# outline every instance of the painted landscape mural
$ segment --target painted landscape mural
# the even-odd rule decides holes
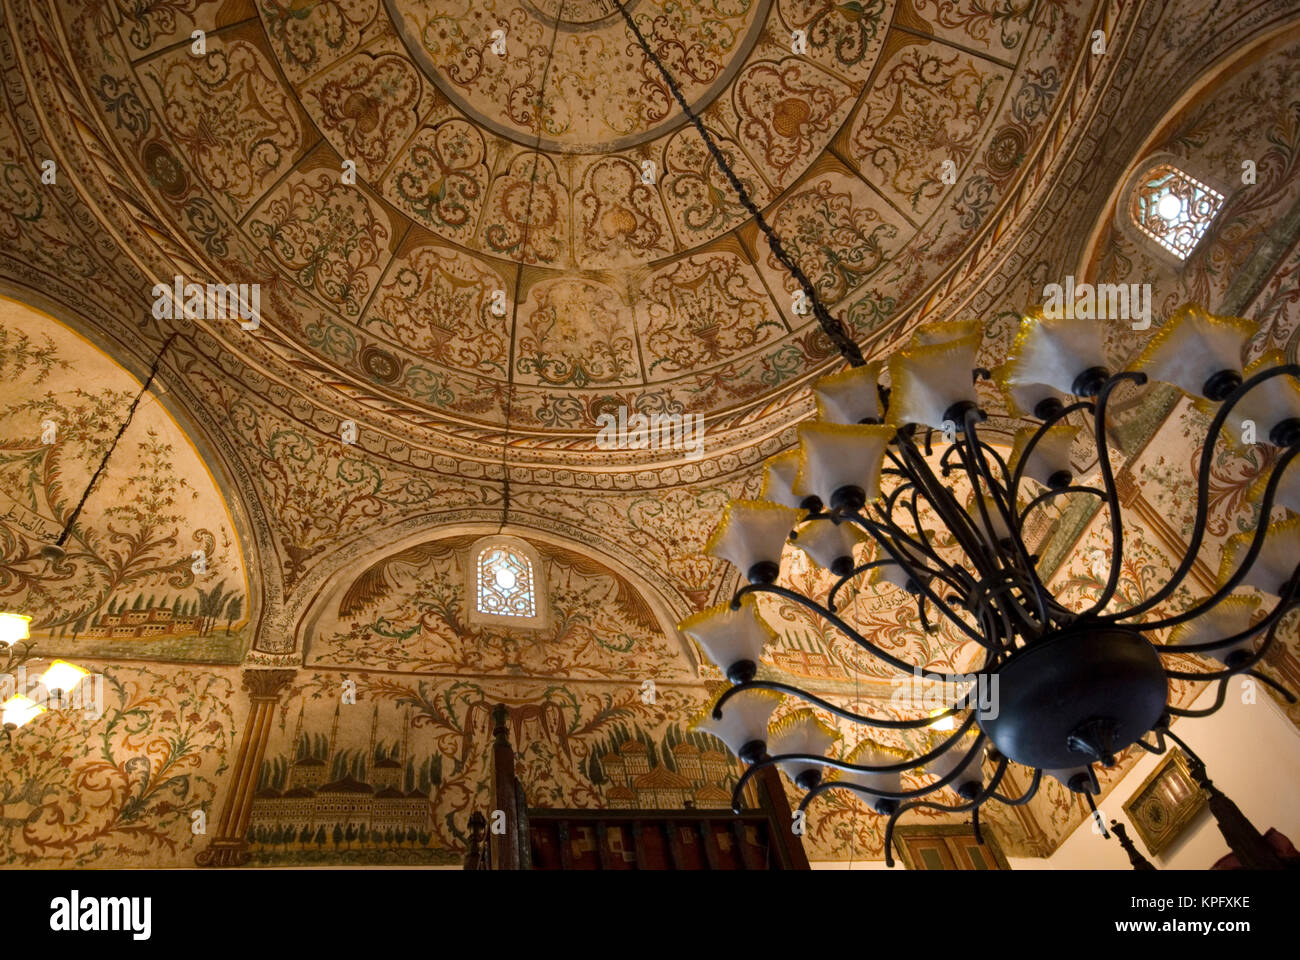
[[[61,559],[45,557],[41,548],[56,543],[141,387],[139,382],[108,357],[62,325],[15,302],[0,298],[0,376],[8,385],[0,406],[0,601],[33,617],[32,634],[40,651],[86,657],[238,662],[249,643],[248,590],[240,549],[225,503],[205,463],[153,393],[143,398],[65,542]]]

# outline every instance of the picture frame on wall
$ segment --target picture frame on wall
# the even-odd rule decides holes
[[[895,828],[895,846],[906,869],[911,870],[1007,870],[1011,869],[993,831],[986,825],[981,828],[982,844],[977,840],[970,824],[939,824],[935,825],[906,825]]]
[[[1191,776],[1185,754],[1174,748],[1157,766],[1136,791],[1123,805],[1123,810],[1151,855],[1158,856],[1176,840],[1206,806],[1207,798]]]

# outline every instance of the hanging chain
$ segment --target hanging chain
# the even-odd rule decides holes
[[[77,504],[68,518],[60,535],[54,546],[61,549],[67,540],[87,501],[108,464],[118,443],[129,426],[143,397],[148,393],[159,371],[166,352],[178,335],[173,332],[161,347],[139,392],[131,404],[116,434],[109,445]]]
[[[780,240],[766,221],[702,122],[688,104],[675,81],[659,58],[650,47],[621,0],[615,0],[620,12],[647,57],[654,63],[677,101],[702,138],[717,165],[726,176],[743,206],[753,218],[768,240],[773,254],[788,270],[803,291],[821,328],[843,357],[853,366],[862,366],[865,361],[858,345],[849,335],[841,321],[832,316],[817,296],[812,284],[799,266],[786,252]]]

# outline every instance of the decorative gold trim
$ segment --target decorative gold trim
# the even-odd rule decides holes
[[[710,731],[701,729],[702,724],[709,722],[717,722],[712,720],[712,711],[725,692],[732,688],[728,685],[722,685],[710,697],[705,706],[689,717],[687,727],[688,731],[710,733]],[[785,699],[784,695],[775,691],[759,688],[742,691],[737,697],[755,696],[775,700],[778,706]]]
[[[1208,325],[1231,328],[1242,337],[1243,344],[1255,331],[1258,326],[1243,318],[1233,316],[1212,314],[1198,303],[1187,303],[1177,308],[1151,338],[1136,359],[1130,364],[1130,369],[1143,370],[1153,362],[1157,353],[1164,348],[1185,322],[1198,318],[1205,321]]]
[[[766,633],[771,641],[775,643],[779,640],[779,635],[767,622],[758,610],[754,594],[747,594],[741,600],[741,609],[732,612],[729,601],[690,615],[676,625],[679,631],[689,636],[688,631],[702,623],[730,612],[739,615],[744,611],[749,611],[753,618]],[[698,642],[692,636],[691,641],[698,646]]]
[[[1181,644],[1195,630],[1197,626],[1205,623],[1218,612],[1228,609],[1241,608],[1247,610],[1249,614],[1246,626],[1250,626],[1253,615],[1260,605],[1260,600],[1255,596],[1233,595],[1223,599],[1210,610],[1201,616],[1189,621],[1174,626],[1170,631],[1167,643],[1172,644]]]
[[[1032,437],[1038,431],[1039,427],[1026,427],[1017,431],[1013,438],[1012,448],[1007,460],[1008,469],[1014,473],[1025,448]],[[1034,452],[1037,453],[1045,449],[1044,445],[1052,436],[1062,436],[1069,433],[1071,447],[1082,431],[1082,427],[1062,424],[1047,428],[1042,439],[1035,445]]]
[[[803,708],[794,711],[770,723],[768,730],[769,739],[775,736],[784,734],[811,721],[813,725],[830,737],[832,743],[839,741],[842,737],[841,733],[821,720],[811,708]]]
[[[794,464],[796,477],[797,475],[799,460],[799,449],[795,447],[770,457],[764,462],[763,477],[759,495],[760,500],[773,502],[770,494],[772,483],[772,468],[773,464],[789,461]],[[793,482],[791,486],[793,492]]]

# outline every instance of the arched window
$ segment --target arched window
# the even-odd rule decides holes
[[[536,602],[532,562],[528,558],[504,545],[490,545],[480,551],[477,564],[477,610],[484,614],[530,618],[536,616]]]
[[[470,595],[473,599],[470,620],[525,627],[538,627],[546,625],[546,606],[543,595],[543,576],[539,556],[531,546],[513,537],[495,536],[481,539],[471,546],[468,565]]]
[[[1185,260],[1205,235],[1213,219],[1222,208],[1225,198],[1223,194],[1168,162],[1162,162],[1149,168],[1134,184],[1130,192],[1129,216],[1133,225],[1146,237],[1153,240],[1180,260]]]

